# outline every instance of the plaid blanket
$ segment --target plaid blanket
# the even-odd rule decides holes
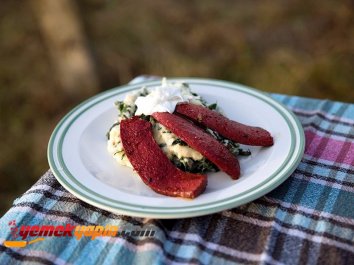
[[[12,208],[1,218],[0,245],[0,264],[7,264],[23,262],[46,264],[230,264],[238,263],[261,264],[354,264],[354,105],[324,100],[318,100],[282,95],[271,95],[277,100],[285,104],[298,116],[305,130],[306,140],[305,154],[301,163],[292,175],[280,186],[265,196],[245,205],[215,214],[194,218],[174,220],[147,219],[118,215],[99,209],[83,202],[66,191],[56,180],[51,171],[46,172],[36,184],[14,202]],[[5,247],[5,240],[13,240],[21,225],[31,227],[47,225],[98,226],[115,225],[127,232],[114,237],[98,237],[93,240],[87,236],[78,240],[74,237],[46,237],[44,241],[31,244],[28,240],[35,237],[26,238],[22,243],[27,245],[21,248]]]

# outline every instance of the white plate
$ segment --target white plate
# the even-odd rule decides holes
[[[282,105],[263,93],[237,84],[215,80],[188,78],[177,78],[168,81],[182,81],[188,83],[193,91],[199,94],[210,103],[217,102],[229,118],[250,125],[263,127],[269,131],[274,138],[274,146],[265,148],[251,147],[252,155],[248,157],[240,157],[241,175],[240,179],[235,181],[222,172],[208,174],[208,186],[204,193],[195,199],[188,200],[160,195],[154,192],[140,180],[139,176],[131,169],[117,164],[106,149],[106,133],[117,117],[117,111],[114,105],[114,101],[121,100],[132,90],[139,89],[144,85],[148,87],[159,85],[161,81],[157,81],[119,87],[102,93],[87,100],[75,108],[62,119],[55,129],[50,139],[48,149],[48,158],[51,169],[58,180],[66,189],[84,201],[98,207],[115,213],[141,217],[160,218],[180,218],[204,215],[235,207],[260,197],[278,186],[294,171],[301,159],[304,151],[304,135],[303,130],[297,118]]]

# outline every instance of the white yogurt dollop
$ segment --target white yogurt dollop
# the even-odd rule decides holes
[[[168,83],[164,77],[161,85],[152,89],[150,93],[146,96],[140,96],[136,99],[135,104],[137,108],[135,115],[140,115],[142,114],[147,115],[151,115],[155,112],[166,112],[173,113],[177,104],[181,102],[188,102],[189,100],[195,98],[191,94],[189,89],[181,83]]]

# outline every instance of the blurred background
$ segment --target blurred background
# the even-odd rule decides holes
[[[0,178],[0,212],[1,216],[11,205],[13,200],[25,191],[49,168],[46,157],[47,144],[52,130],[63,115],[81,101],[101,91],[124,84],[137,75],[148,74],[171,77],[175,76],[216,78],[241,83],[264,91],[348,102],[354,102],[354,40],[353,1],[297,1],[293,0],[257,1],[205,0],[201,1],[185,0],[174,1],[170,0],[133,1],[123,0],[55,0],[1,0],[0,7]]]

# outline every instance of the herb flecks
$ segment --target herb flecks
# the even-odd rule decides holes
[[[136,111],[136,106],[135,104],[131,105],[126,103],[123,101],[116,101],[115,104],[118,110],[118,115],[120,119],[128,119],[134,116],[134,115]]]

